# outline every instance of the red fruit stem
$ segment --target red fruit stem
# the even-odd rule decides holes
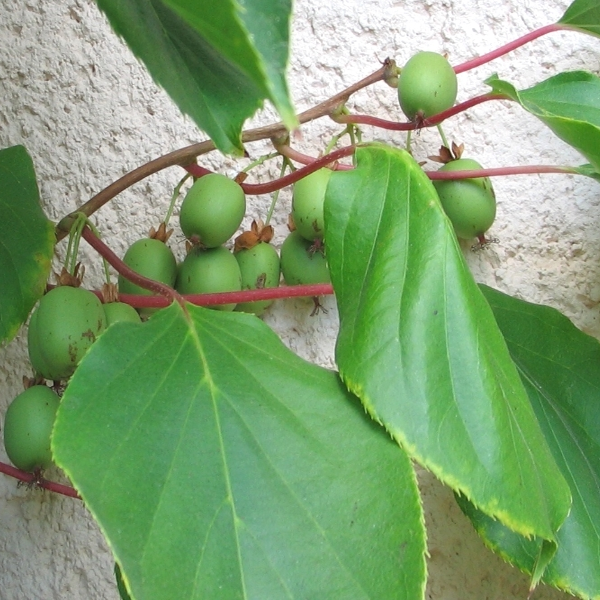
[[[306,168],[299,169],[281,178],[269,182],[265,184],[254,184],[242,183],[241,186],[245,193],[249,195],[255,195],[271,193],[292,184],[320,168],[328,165],[341,159],[352,155],[354,151],[354,146],[348,146],[337,150],[317,159],[299,153],[295,153],[289,146],[284,144],[280,145],[275,144],[277,149],[289,149],[291,153],[300,158],[299,162],[307,165]],[[192,164],[184,167],[189,173],[196,177],[201,177],[211,172],[196,164]],[[336,168],[352,168],[347,165],[337,165]],[[282,151],[282,155],[290,157]]]
[[[534,30],[515,40],[492,51],[463,63],[454,67],[455,74],[458,74],[485,64],[516,49],[542,36],[555,31],[563,30],[569,28],[558,23],[554,23]]]
[[[303,153],[298,151],[287,144],[278,144],[276,147],[279,153],[283,156],[291,160],[304,165],[312,164],[315,160],[315,157]],[[354,166],[346,164],[338,163],[336,166],[336,170],[351,170]]]
[[[346,115],[336,115],[330,117],[338,123],[345,123],[364,124],[388,130],[403,131],[414,130],[437,125],[449,118],[479,104],[492,100],[510,100],[510,98],[502,94],[487,93],[470,99],[454,106],[447,110],[423,120],[419,123],[413,122],[404,122],[392,121],[375,117],[368,115],[358,115],[354,114]]]
[[[353,155],[356,148],[357,147],[353,145],[343,147],[316,159],[312,159],[312,162],[301,168],[278,179],[262,184],[241,184],[246,194],[255,195],[271,193],[292,184],[323,167],[330,165],[339,160]],[[336,170],[340,165],[335,165]]]
[[[295,297],[311,297],[329,295],[334,294],[333,289],[331,284],[312,284],[310,285],[281,286],[274,288],[267,288],[237,292],[228,292],[209,294],[188,295],[184,296],[188,301],[194,304],[204,306],[232,303],[243,303],[264,300],[268,300],[283,299]]]
[[[53,492],[77,499],[81,499],[81,498],[75,489],[69,486],[50,481],[39,477],[32,473],[26,472],[4,463],[0,462],[0,472],[29,484],[46,489]]]
[[[299,297],[309,297],[330,295],[334,293],[331,284],[313,284],[309,285],[280,286],[272,288],[203,294],[195,294],[181,295],[184,300],[198,306],[210,306],[233,303],[237,304],[265,300],[272,300]],[[149,296],[125,294],[119,294],[119,300],[136,308],[161,308],[169,305],[169,300],[163,296]],[[95,293],[100,296],[100,291]]]
[[[563,174],[577,174],[572,167],[564,166],[540,165],[526,165],[524,166],[518,166],[491,168],[477,169],[454,171],[426,171],[427,176],[432,180],[451,180],[473,178],[528,174],[556,173]]]

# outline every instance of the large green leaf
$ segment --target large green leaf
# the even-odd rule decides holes
[[[53,224],[46,218],[41,208],[35,173],[31,158],[23,146],[15,146],[0,151],[0,343],[10,341],[27,317],[36,302],[43,293],[50,271],[55,239]]]
[[[573,503],[570,514],[557,534],[558,549],[543,576],[543,581],[585,598],[600,598],[600,342],[577,329],[568,319],[552,308],[530,304],[485,287],[483,291],[493,310],[528,393],[532,404],[555,459],[571,488]],[[472,520],[477,530],[492,548],[524,571],[532,572],[541,541],[524,539],[477,511],[463,499],[459,499],[459,504]]]
[[[341,376],[351,391],[359,396],[370,413],[378,419],[414,458],[436,474],[440,479],[472,500],[478,507],[524,535],[538,535],[550,541],[568,513],[570,502],[569,490],[548,449],[517,372],[488,305],[471,276],[451,226],[429,179],[408,153],[383,146],[358,148],[356,169],[332,174],[325,199],[325,243],[340,315],[340,329],[336,353]]]
[[[190,115],[199,127],[209,135],[222,152],[241,154],[243,150],[240,139],[243,123],[261,107],[265,98],[271,99],[280,112],[289,127],[295,126],[295,119],[288,97],[284,74],[287,51],[289,17],[289,1],[281,2],[274,0],[248,0],[247,11],[232,0],[213,0],[208,7],[206,2],[189,4],[175,0],[169,3],[177,7],[177,12],[161,0],[96,0],[99,6],[106,14],[114,30],[122,37],[133,52],[145,65],[156,82],[164,88],[183,113]],[[248,27],[248,20],[255,28],[257,19],[243,19],[241,15],[260,16],[260,10],[270,10],[277,23],[258,44],[254,42],[257,32]]]
[[[288,66],[290,21],[292,8],[290,0],[246,0],[235,2],[231,0],[204,0],[201,5],[195,0],[165,0],[177,12],[231,62],[237,65],[254,81],[259,83],[261,88],[278,110],[283,120],[290,129],[294,128],[297,124],[295,113],[291,105],[285,74]]]
[[[494,92],[503,94],[517,102],[526,110],[541,120],[561,139],[583,154],[592,164],[596,171],[600,171],[600,78],[591,73],[583,71],[561,73],[525,90],[519,91],[510,83],[499,79],[495,74],[485,82],[492,87]]]
[[[560,24],[565,26],[570,29],[574,29],[600,37],[600,5],[597,0],[575,0],[568,8],[558,22]]]
[[[337,374],[303,361],[286,348],[268,326],[252,315],[225,313],[188,305],[188,315],[175,303],[143,324],[118,324],[108,329],[91,349],[78,368],[62,400],[53,437],[54,456],[72,480],[105,533],[136,600],[241,599],[249,600],[326,598],[343,600],[422,599],[425,576],[423,521],[413,469],[407,456],[365,413],[358,400],[346,391]]]

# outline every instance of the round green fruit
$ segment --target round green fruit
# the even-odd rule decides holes
[[[122,302],[111,302],[103,305],[104,310],[107,322],[107,327],[116,322],[133,322],[140,323],[141,319],[137,310],[130,305]]]
[[[280,250],[280,257],[281,271],[286,285],[304,285],[324,283],[330,283],[330,276],[325,257],[321,249],[315,249],[314,244],[307,240],[296,231],[292,231],[285,239]]]
[[[32,315],[33,329],[29,336],[29,356],[35,370],[46,379],[57,381],[65,379],[72,375],[81,359],[96,339],[106,329],[106,318],[102,304],[95,294],[85,289],[66,286],[55,287],[41,298],[36,314]]]
[[[233,254],[224,245],[216,248],[204,249],[195,246],[187,255],[179,267],[175,289],[182,294],[198,294],[228,292],[241,290],[241,275],[238,263]],[[236,304],[213,305],[210,307],[220,310],[231,311],[235,308]]]
[[[238,183],[221,174],[211,173],[196,180],[187,193],[182,203],[179,217],[181,229],[186,237],[191,240],[200,242],[205,248],[214,248],[222,245],[233,235],[240,225],[246,211],[246,201],[244,191]]]
[[[416,54],[405,64],[400,73],[398,81],[398,95],[401,108],[405,115],[411,120],[427,118],[451,108],[454,104],[457,94],[457,78],[454,70],[445,57],[440,54],[433,52],[424,51]]]
[[[173,287],[177,276],[177,262],[171,249],[163,241],[152,238],[142,238],[133,243],[126,252],[122,260],[128,266],[137,273],[153,280]],[[121,275],[118,276],[118,293],[142,295],[153,295],[152,291],[143,288],[133,283]],[[159,310],[154,308],[142,308],[138,310],[140,315],[147,317]]]
[[[37,385],[29,388],[16,397],[9,406],[6,412],[4,422],[4,441],[6,452],[11,462],[18,468],[24,471],[30,472],[40,469],[46,469],[52,465],[52,455],[50,446],[52,429],[60,400],[57,394],[46,385]]]
[[[133,243],[128,249],[122,259],[124,263],[134,271],[148,278],[170,286],[174,285],[177,273],[177,263],[172,251],[163,241],[151,238],[142,238]],[[118,283],[119,293],[142,295],[151,295],[152,292],[133,283],[119,274]]]
[[[35,373],[43,377],[42,373],[48,373],[52,370],[42,355],[40,346],[37,322],[37,318],[39,306],[32,312],[28,327],[28,338],[27,343],[29,359]]]
[[[458,238],[471,239],[483,235],[490,227],[495,219],[496,211],[496,203],[495,194],[490,179],[486,177],[450,180],[434,180],[434,184],[444,210],[452,223]],[[449,162],[438,170],[442,172],[482,169],[481,165],[474,160],[463,158]]]
[[[255,247],[240,250],[234,254],[240,269],[242,285],[242,290],[251,290],[278,287],[280,278],[280,262],[278,253],[272,245],[266,242],[259,242]],[[274,302],[270,300],[260,301],[241,303],[236,306],[236,311],[250,312],[259,315]]]
[[[324,228],[323,208],[326,189],[333,170],[327,168],[323,168],[314,172],[295,183],[293,188],[292,215],[296,230],[306,239],[310,241],[323,238]]]

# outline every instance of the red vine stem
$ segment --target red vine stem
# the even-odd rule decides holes
[[[44,479],[33,473],[26,472],[4,463],[0,462],[0,472],[17,479],[27,484],[33,485],[57,493],[70,497],[78,499],[81,499],[77,491],[72,487],[54,482]]]
[[[271,193],[294,183],[309,174],[321,168],[336,162],[341,159],[351,156],[354,152],[356,146],[346,146],[321,157],[317,158],[300,155],[307,160],[308,164],[281,178],[262,184],[250,184],[244,183],[240,184],[246,195],[257,195]],[[194,164],[189,164],[185,168],[188,172],[196,177],[200,177],[206,174],[206,169]],[[285,145],[275,144],[276,148],[289,148],[289,146]],[[336,169],[340,167],[336,165]]]
[[[353,155],[356,148],[353,144],[333,151],[327,155],[314,159],[309,164],[294,171],[276,180],[261,184],[242,184],[245,193],[252,195],[267,194],[292,184],[310,174],[321,168]]]
[[[309,297],[330,295],[334,294],[332,284],[311,284],[309,285],[296,285],[290,286],[284,285],[276,287],[240,291],[197,294],[188,294],[181,296],[187,301],[198,306],[212,306],[224,304],[235,304],[266,300],[273,300],[297,297]],[[148,296],[125,294],[119,294],[119,300],[137,308],[161,308],[166,306],[170,303],[167,298],[160,296]],[[98,296],[101,292],[95,292]]]
[[[477,67],[489,62],[514,50],[542,36],[552,32],[567,29],[569,28],[559,23],[555,23],[534,30],[517,39],[490,52],[476,58],[472,59],[454,67],[455,74],[458,74]]]
[[[562,174],[577,174],[577,171],[571,167],[565,166],[539,165],[527,165],[523,166],[516,166],[478,169],[472,170],[450,171],[443,172],[437,171],[426,171],[427,176],[432,180],[451,180],[472,178],[485,177],[504,176],[511,175],[553,173]]]
[[[402,122],[392,121],[368,115],[358,115],[352,114],[346,115],[340,114],[330,115],[335,122],[345,124],[365,124],[388,130],[403,131],[413,130],[436,125],[451,117],[479,104],[492,100],[512,100],[504,94],[487,93],[470,99],[461,103],[455,105],[449,109],[425,119],[418,123],[414,122]]]

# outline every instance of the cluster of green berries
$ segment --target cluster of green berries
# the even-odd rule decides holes
[[[50,440],[56,412],[61,398],[54,389],[46,385],[43,381],[63,382],[73,375],[80,360],[94,342],[112,322],[125,320],[141,322],[137,311],[127,304],[116,302],[103,304],[92,291],[69,285],[59,285],[45,294],[31,315],[28,331],[28,349],[29,359],[36,376],[31,385],[11,402],[5,414],[3,433],[5,449],[9,458],[14,465],[22,470],[32,472],[49,468],[52,463]]]
[[[235,181],[221,174],[211,173],[197,179],[190,188],[182,203],[179,216],[180,227],[188,242],[188,250],[184,259],[178,263],[170,247],[161,240],[147,238],[136,241],[125,253],[123,260],[130,268],[142,275],[170,286],[183,295],[217,293],[278,287],[282,275],[285,283],[289,285],[329,282],[329,277],[323,249],[323,201],[330,170],[322,169],[295,184],[292,217],[297,228],[286,237],[279,254],[270,242],[273,234],[272,228],[253,224],[252,230],[245,232],[236,238],[233,250],[226,246],[240,226],[246,211],[246,198],[242,187]],[[239,304],[221,304],[213,307],[222,310],[235,310],[260,314],[272,303],[266,300]],[[121,276],[118,281],[120,293],[150,294]]]

